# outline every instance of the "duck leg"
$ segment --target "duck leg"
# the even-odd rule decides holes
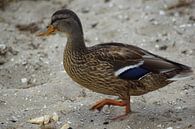
[[[98,109],[96,110],[101,111],[102,108],[106,105],[111,105],[125,107],[125,114],[118,116],[115,118],[113,118],[113,120],[121,118],[125,119],[123,118],[128,115],[131,111],[130,102],[130,97],[129,99],[120,101],[115,100],[111,99],[104,99],[100,101],[99,101],[89,109],[91,110],[95,110]]]

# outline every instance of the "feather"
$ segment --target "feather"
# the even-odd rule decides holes
[[[193,76],[194,74],[191,68],[189,68],[189,69],[181,71],[181,72],[170,78],[167,80],[174,81],[181,80],[189,78]]]
[[[137,67],[138,67],[144,63],[144,61],[142,61],[137,64],[127,66],[123,67],[116,71],[115,70],[115,74],[114,72],[115,76],[118,76],[124,72],[128,71],[129,69],[133,69]]]
[[[190,75],[191,75],[192,71],[190,67],[175,62],[151,53],[135,46],[122,44],[120,43],[107,43],[103,44],[100,44],[89,48],[90,52],[97,56],[95,57],[101,61],[104,61],[110,64],[113,68],[113,74],[118,77],[122,79],[128,80],[136,80],[141,78],[149,73],[159,74],[164,76],[169,80],[177,80],[180,78],[186,77]]]
[[[137,80],[141,78],[147,74],[151,72],[150,71],[141,67],[134,67],[136,68],[129,69],[120,74],[119,76],[121,79],[130,80]]]

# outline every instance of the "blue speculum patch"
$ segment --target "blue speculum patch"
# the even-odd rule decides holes
[[[136,68],[129,69],[120,74],[119,76],[121,79],[130,80],[137,80],[143,76],[150,72],[150,71],[144,68],[140,67],[134,67]]]

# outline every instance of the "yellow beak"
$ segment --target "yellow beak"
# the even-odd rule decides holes
[[[53,25],[49,25],[46,32],[42,32],[37,35],[38,36],[48,36],[52,34],[57,31],[56,27],[55,29]]]

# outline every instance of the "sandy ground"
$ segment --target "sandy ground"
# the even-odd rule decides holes
[[[50,17],[55,10],[62,8],[67,8],[72,9],[78,14],[82,21],[85,34],[86,43],[88,46],[103,42],[116,41],[136,45],[152,52],[181,63],[184,63],[195,68],[195,2],[193,1],[190,5],[168,9],[167,8],[177,4],[178,0],[117,0],[62,0],[50,1],[15,1],[1,6],[6,6],[0,12],[0,110],[0,129],[38,129],[39,126],[25,122],[32,118],[37,117],[55,112],[59,114],[60,120],[55,125],[58,129],[65,123],[69,124],[69,129],[195,129],[195,82],[194,78],[180,81],[173,83],[168,86],[156,91],[137,97],[132,97],[132,109],[134,113],[130,115],[126,120],[120,121],[112,121],[108,119],[123,112],[123,108],[113,107],[105,107],[102,112],[93,112],[88,110],[90,106],[98,100],[107,97],[116,98],[112,96],[108,96],[92,92],[79,86],[69,78],[63,69],[62,59],[63,49],[66,43],[66,37],[62,34],[58,34],[46,38],[42,38],[35,36],[39,31],[43,30],[50,21]]]

